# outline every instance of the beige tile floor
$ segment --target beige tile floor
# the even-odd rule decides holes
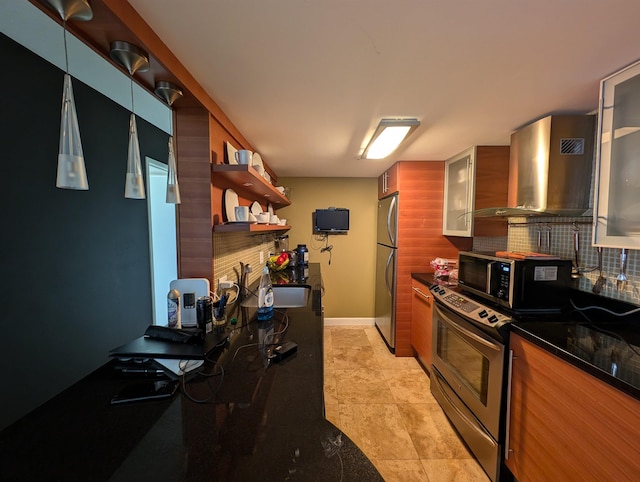
[[[428,377],[414,358],[400,358],[390,354],[375,327],[342,327],[324,327],[325,403],[327,419],[349,436],[371,460],[387,482],[485,482],[489,480],[458,437],[430,392]]]

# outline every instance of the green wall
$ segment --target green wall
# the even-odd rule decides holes
[[[277,213],[280,218],[285,218],[292,229],[288,232],[290,249],[294,249],[299,244],[307,244],[310,261],[320,263],[324,285],[323,305],[325,310],[325,318],[374,318],[375,264],[375,246],[377,211],[377,178],[288,178],[280,177],[277,184],[291,188],[291,206],[279,209]],[[321,252],[321,248],[326,247],[326,242],[319,239],[312,231],[312,214],[316,209],[330,207],[346,208],[350,210],[350,231],[344,235],[329,235],[327,244],[334,247],[330,252]]]

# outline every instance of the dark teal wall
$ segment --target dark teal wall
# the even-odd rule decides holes
[[[107,361],[110,349],[141,335],[152,320],[150,264],[146,200],[124,199],[129,111],[75,79],[73,85],[90,191],[61,190],[55,187],[63,72],[5,36],[0,34],[0,60],[6,67],[0,77],[0,180],[0,243],[2,258],[1,282],[0,375],[3,385],[0,401],[0,429],[39,405]],[[166,162],[167,135],[138,117],[138,126],[142,160],[147,156]]]

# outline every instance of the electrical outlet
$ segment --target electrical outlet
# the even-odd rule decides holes
[[[264,252],[261,250],[259,253],[259,260],[260,264],[263,264],[264,262]]]
[[[221,289],[223,288],[223,283],[226,283],[227,281],[227,277],[225,274],[225,276],[218,278],[218,288]]]

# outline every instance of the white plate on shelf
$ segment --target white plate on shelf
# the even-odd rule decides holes
[[[230,164],[237,164],[236,157],[235,159],[235,154],[238,150],[229,143],[230,142],[225,142],[226,151],[227,157],[227,163]]]
[[[264,168],[262,159],[259,153],[255,152],[254,151],[252,158],[251,166],[259,166],[263,168]]]
[[[268,215],[272,215],[274,214],[274,210],[272,205],[270,202],[268,205],[267,212],[270,214]]]
[[[250,211],[254,216],[259,214],[262,212],[262,208],[260,204],[256,201],[255,201],[251,204],[250,209]]]
[[[223,209],[225,213],[226,217],[226,222],[236,222],[235,213],[235,207],[239,206],[238,196],[236,192],[232,189],[225,189],[223,193]]]

